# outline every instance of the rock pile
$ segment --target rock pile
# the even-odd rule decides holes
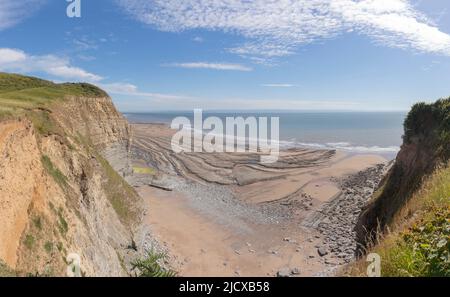
[[[341,264],[350,262],[354,257],[356,249],[355,233],[354,228],[359,215],[362,209],[369,199],[380,182],[386,171],[386,165],[380,164],[339,181],[342,191],[341,195],[325,206],[321,212],[321,218],[317,224],[317,228],[324,237],[324,245],[318,249],[318,253],[322,256],[326,255],[323,251],[329,251],[329,258],[336,258],[332,263]]]

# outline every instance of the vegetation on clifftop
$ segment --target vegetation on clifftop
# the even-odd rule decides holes
[[[76,250],[80,253],[90,252],[81,250],[75,240],[99,249],[98,255],[86,261],[86,272],[98,273],[92,270],[98,262],[112,267],[108,270],[117,275],[124,275],[127,271],[125,263],[130,264],[130,259],[124,257],[131,252],[121,249],[126,243],[121,239],[131,237],[141,216],[138,194],[111,166],[98,151],[103,148],[94,144],[91,129],[95,131],[95,139],[104,140],[105,146],[128,136],[126,127],[110,100],[104,100],[108,95],[100,89],[92,85],[83,83],[69,83],[59,84],[36,78],[0,72],[0,123],[6,127],[21,127],[6,133],[7,138],[24,144],[25,150],[17,154],[29,154],[26,167],[33,180],[36,186],[26,188],[19,194],[33,199],[28,207],[21,207],[21,213],[26,223],[17,237],[21,239],[16,251],[17,260],[13,271],[6,265],[0,261],[0,276],[7,275],[60,276],[65,275],[67,254]],[[21,176],[17,176],[10,171],[11,180],[21,180]],[[7,146],[6,156],[18,146]],[[110,256],[112,251],[117,253],[117,260]],[[32,151],[29,144],[33,144]]]
[[[434,146],[436,150],[436,154],[441,155],[447,159],[450,157],[450,98],[446,99],[441,99],[432,104],[423,103],[418,103],[413,106],[404,123],[404,129],[405,131],[404,140],[406,144],[419,141],[426,138],[435,140],[430,145]]]
[[[404,143],[395,163],[383,185],[363,212],[358,223],[359,233],[366,236],[365,247],[366,251],[378,253],[381,257],[382,276],[450,276],[450,163],[448,163],[450,156],[450,98],[439,100],[434,104],[419,103],[413,106],[404,123],[405,132]],[[365,275],[366,264],[363,257],[360,261],[349,267],[347,272],[351,275]]]
[[[450,276],[450,166],[436,171],[413,196],[397,215],[391,228],[391,232],[378,238],[377,244],[369,251],[377,253],[381,256],[381,270],[382,276]],[[365,275],[366,264],[364,258],[349,267],[347,273],[354,275]]]
[[[97,97],[108,97],[107,93],[93,85],[85,83],[66,83],[58,84],[37,78],[14,74],[0,73],[0,117],[14,115],[21,111],[26,110],[42,108],[47,108],[52,103],[70,96]]]

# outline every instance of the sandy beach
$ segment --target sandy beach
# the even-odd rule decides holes
[[[136,188],[147,204],[146,221],[156,239],[163,244],[168,256],[169,265],[182,276],[303,276],[326,275],[353,259],[356,246],[354,241],[353,224],[360,210],[387,168],[387,160],[381,156],[369,154],[350,154],[338,151],[305,149],[299,148],[282,151],[278,162],[271,164],[260,164],[258,153],[185,153],[175,154],[170,148],[170,139],[174,132],[165,125],[153,124],[133,124],[133,166],[151,168],[152,173],[134,173]]]

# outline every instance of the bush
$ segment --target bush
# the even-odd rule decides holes
[[[428,276],[450,276],[450,207],[433,210],[434,217],[428,221],[422,220],[403,234],[403,240],[414,252],[418,256],[411,262],[423,262],[421,274],[419,275]]]
[[[147,252],[147,257],[143,259],[139,259],[132,262],[132,271],[137,270],[136,276],[141,277],[176,277],[176,272],[162,268],[158,262],[165,258],[165,253],[156,253],[152,250]]]
[[[448,145],[450,141],[450,98],[445,99],[441,99],[432,104],[427,104],[423,102],[414,105],[404,121],[404,128],[405,132],[404,139],[406,143],[411,143],[414,137],[422,138],[426,137],[432,142],[428,144],[435,146],[438,153],[442,154],[446,160],[450,157],[450,146]]]

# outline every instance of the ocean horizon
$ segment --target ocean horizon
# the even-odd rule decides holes
[[[331,112],[301,111],[248,111],[239,110],[235,111],[203,111],[203,117],[214,116],[224,119],[228,117],[280,117],[280,148],[286,148],[303,147],[317,149],[334,149],[356,153],[371,153],[382,154],[389,158],[393,158],[399,150],[402,142],[403,128],[403,122],[406,116],[406,112],[343,112],[335,111]],[[128,112],[122,113],[131,123],[158,123],[170,125],[171,121],[177,117],[186,117],[193,121],[193,111],[157,111],[153,112],[133,113]]]

